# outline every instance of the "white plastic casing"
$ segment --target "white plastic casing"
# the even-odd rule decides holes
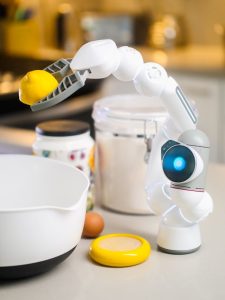
[[[195,129],[197,124],[197,117],[194,112],[194,110],[191,106],[190,102],[186,99],[182,92],[182,91],[176,81],[171,77],[169,77],[167,81],[166,85],[160,97],[175,124],[180,131],[183,132],[190,129]]]
[[[201,237],[200,232],[199,225],[195,223],[188,226],[178,227],[180,226],[170,226],[166,224],[165,225],[162,220],[159,230],[157,240],[158,247],[159,246],[164,249],[168,249],[170,251],[174,251],[174,253],[183,253],[181,254],[192,252],[198,249],[201,245]]]
[[[152,211],[157,215],[163,215],[175,205],[173,201],[172,201],[169,193],[169,185],[162,182],[158,182],[152,189],[152,191],[150,195],[148,193],[148,199],[149,205]]]
[[[161,221],[158,234],[157,243],[160,247],[175,253],[181,253],[181,254],[193,252],[199,248],[201,244],[201,237],[199,227],[199,225],[195,223],[190,223],[186,221],[183,217],[179,208],[174,207],[165,215]]]
[[[173,201],[180,209],[182,215],[185,220],[189,222],[199,222],[205,218],[212,212],[213,208],[213,204],[212,200],[210,196],[207,192],[203,191],[203,192],[190,191],[173,188],[171,188],[171,196],[173,200]]]
[[[145,63],[137,75],[134,80],[134,84],[137,91],[141,94],[148,96],[154,96],[159,97],[164,89],[168,79],[167,73],[163,67],[156,63]]]
[[[159,215],[163,215],[170,207],[174,205],[170,198],[170,191],[169,186],[170,182],[164,174],[162,167],[161,160],[161,148],[164,143],[171,137],[174,139],[178,138],[180,133],[175,130],[177,128],[171,126],[172,124],[169,117],[165,123],[159,129],[156,135],[153,140],[151,154],[149,159],[147,172],[145,189],[146,189],[148,203],[151,208],[155,213]]]
[[[84,70],[88,69],[92,71],[88,76],[88,78],[97,79],[108,77],[110,75],[117,69],[120,62],[119,52],[115,42],[109,39],[105,39],[107,40],[102,40],[92,41],[83,45],[78,51],[72,60],[70,64],[70,68],[74,71],[79,70]]]
[[[118,49],[120,57],[120,63],[117,70],[112,74],[119,80],[122,81],[132,81],[135,77],[138,72],[138,71],[143,64],[143,60],[142,55],[138,51],[133,48],[132,48],[125,46]]]

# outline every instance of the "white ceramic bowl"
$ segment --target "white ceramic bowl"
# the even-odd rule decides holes
[[[87,193],[89,185],[89,180],[82,172],[75,168],[64,163],[55,160],[32,156],[24,155],[0,155],[0,279],[6,279],[26,277],[40,273],[48,270],[66,258],[75,248],[81,237],[85,217]]]

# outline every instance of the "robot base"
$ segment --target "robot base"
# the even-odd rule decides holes
[[[162,221],[160,225],[157,242],[159,250],[166,253],[175,254],[186,254],[191,253],[196,251],[200,248],[201,244],[201,239],[199,225],[197,224],[186,224],[186,226],[181,226],[177,227],[176,225],[170,225],[166,224]]]

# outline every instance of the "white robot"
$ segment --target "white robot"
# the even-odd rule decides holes
[[[191,103],[187,100],[178,84],[173,78],[168,76],[164,68],[157,63],[144,63],[141,54],[136,50],[126,46],[118,48],[112,40],[100,40],[87,43],[80,48],[73,59],[61,59],[45,69],[50,72],[60,81],[58,88],[46,98],[30,107],[34,111],[49,107],[62,101],[85,84],[87,78],[97,79],[109,77],[111,74],[121,81],[132,81],[138,93],[149,97],[156,96],[161,99],[170,116],[157,133],[152,143],[150,157],[148,163],[148,168],[146,184],[147,197],[150,207],[156,214],[161,216],[157,242],[160,250],[174,254],[182,254],[194,252],[201,246],[201,239],[199,227],[199,222],[208,216],[213,211],[213,203],[209,194],[204,190],[210,145],[207,137],[204,133],[196,129],[197,115]]]

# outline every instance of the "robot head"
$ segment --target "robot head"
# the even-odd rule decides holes
[[[191,181],[196,178],[202,173],[203,169],[203,162],[199,154],[193,149],[191,147],[172,140],[169,140],[162,146],[161,151],[162,162],[162,166],[164,173],[168,179],[172,182],[177,183],[183,183]]]

